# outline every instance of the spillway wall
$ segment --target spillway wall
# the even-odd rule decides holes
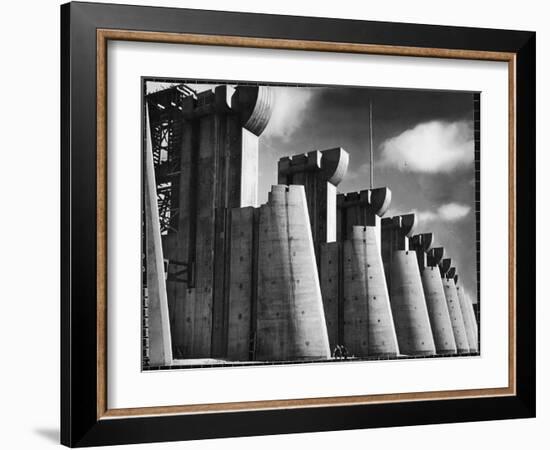
[[[258,258],[258,283],[255,360],[284,360],[329,358],[330,354],[329,343],[312,238],[304,190],[303,186],[287,186],[279,185],[273,187],[267,204],[260,207]]]
[[[435,343],[433,337],[416,256],[414,251],[399,250],[393,252],[390,269],[392,282],[390,295],[399,346],[401,353],[411,355],[432,355],[436,353]]]
[[[473,308],[471,304],[472,303],[468,304],[468,300],[466,298],[463,287],[459,284],[456,285],[457,295],[461,309],[462,314],[466,331],[467,338],[471,354],[477,352],[478,348],[478,342],[477,329],[473,313]]]
[[[457,349],[452,326],[440,272],[437,267],[426,267],[422,273],[422,282],[435,345],[437,354],[457,354]]]
[[[452,279],[443,278],[444,290],[449,312],[458,353],[460,354],[469,353],[470,349],[462,312],[454,280]]]

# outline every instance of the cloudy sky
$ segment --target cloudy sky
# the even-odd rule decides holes
[[[392,191],[392,204],[386,216],[415,212],[418,218],[415,232],[434,232],[436,244],[444,246],[457,267],[466,290],[472,299],[476,298],[474,186],[473,93],[385,89],[345,88],[291,88],[277,88],[277,103],[271,121],[260,140],[260,200],[265,201],[270,185],[276,182],[276,163],[280,157],[316,149],[321,150],[338,146],[343,147],[350,155],[350,165],[347,175],[339,186],[339,192],[351,192],[367,188],[369,184],[369,99],[373,104],[374,130],[375,187],[388,186]]]
[[[342,146],[350,155],[350,163],[347,175],[337,189],[341,192],[358,191],[369,187],[369,100],[373,105],[374,131],[375,187],[388,186],[392,191],[392,203],[385,217],[412,212],[416,212],[417,222],[414,233],[431,232],[435,233],[435,244],[443,246],[457,268],[466,291],[475,302],[476,296],[474,181],[473,94],[462,92],[346,87],[273,87],[276,91],[276,103],[270,123],[260,138],[260,158],[259,201],[265,203],[270,186],[277,183],[277,161],[283,156]],[[196,85],[198,91],[214,86]]]

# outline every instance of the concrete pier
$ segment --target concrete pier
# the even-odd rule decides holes
[[[349,160],[349,154],[340,147],[321,151],[314,151],[281,158],[278,164],[278,183],[282,185],[300,185],[304,186],[313,240],[318,260],[319,262],[319,248],[321,244],[336,241],[336,201],[337,187],[347,172]]]
[[[395,251],[391,266],[392,286],[390,296],[400,350],[402,354],[415,355],[434,355],[436,350],[423,291],[422,283],[415,254],[408,251]]]
[[[368,352],[369,356],[395,356],[399,354],[399,348],[395,328],[388,290],[384,274],[384,270],[379,243],[379,236],[375,227],[368,226],[363,228],[366,256],[366,266],[365,271],[367,287],[369,348]]]
[[[422,282],[437,354],[456,354],[457,350],[443,285],[438,265],[444,254],[443,247],[429,248],[434,237],[424,234],[415,236],[413,238],[417,253],[421,253],[422,257],[417,258],[424,264],[421,270]]]
[[[228,323],[227,350],[227,358],[231,360],[242,361],[251,359],[253,349],[253,338],[255,330],[255,320],[254,309],[256,304],[257,284],[258,233],[259,227],[259,209],[248,207],[246,208],[235,208],[231,210],[230,262],[229,269],[229,295],[227,319]]]
[[[437,353],[431,327],[418,264],[416,252],[409,250],[409,236],[411,235],[415,219],[413,213],[405,216],[398,216],[382,220],[382,240],[383,250],[382,255],[386,272],[386,278],[389,282],[390,301],[400,350],[401,354],[418,355],[433,355]]]
[[[394,255],[397,250],[409,250],[409,237],[411,236],[415,222],[415,218],[414,214],[406,214],[408,215],[395,216],[391,218],[383,218],[381,221],[381,243],[382,255],[387,285],[391,295],[392,284],[391,275],[391,267]]]
[[[454,335],[457,349],[457,353],[461,354],[470,353],[470,348],[467,335],[461,308],[454,280],[454,275],[455,269],[451,267],[451,261],[449,258],[445,258],[439,263],[440,273],[442,277],[443,285]]]
[[[391,202],[392,194],[390,189],[385,187],[363,190],[359,192],[352,192],[344,194],[338,194],[337,199],[337,241],[343,241],[350,238],[354,226],[358,225],[374,227],[378,243],[378,248],[382,249],[381,238],[381,219],[389,208]]]
[[[156,110],[153,127],[158,148],[166,145],[166,155],[159,154],[156,169],[158,181],[170,195],[169,205],[171,212],[166,232],[162,237],[168,269],[167,289],[174,353],[177,358],[225,358],[228,353],[230,279],[229,281],[231,221],[231,208],[257,207],[258,162],[259,138],[270,118],[274,97],[273,90],[267,87],[238,86],[234,88],[227,86],[219,86],[214,89],[182,97],[178,89],[169,89],[150,94],[149,103]]]
[[[142,338],[148,341],[147,352],[143,357],[152,365],[170,365],[173,359],[172,350],[171,335],[164,267],[158,212],[156,200],[156,188],[148,114],[147,115],[147,130],[145,154],[145,186],[144,193],[146,234],[145,238],[147,269],[147,304],[145,320],[147,324],[147,335]]]
[[[458,274],[455,274],[454,279],[457,291],[457,295],[461,309],[466,331],[469,347],[471,353],[476,353],[478,350],[478,338],[477,331],[474,318],[473,317],[473,308],[471,304],[472,303],[468,304],[463,288],[458,281]]]
[[[343,343],[350,355],[358,357],[368,356],[369,351],[368,310],[366,268],[366,256],[365,235],[363,227],[353,227],[351,238],[344,242],[343,286],[344,324],[344,336]]]
[[[287,186],[279,185],[273,187],[267,204],[260,207],[259,234],[257,322],[255,360],[289,360],[330,358],[330,350],[326,325],[305,194],[303,186]]]
[[[472,306],[449,259],[443,259],[443,247],[432,248],[433,236],[430,232],[411,236],[415,221],[414,213],[382,219],[391,204],[392,192],[385,187],[338,194],[337,188],[348,170],[349,154],[339,147],[281,158],[278,165],[278,185],[272,187],[267,204],[257,207],[259,137],[268,124],[275,99],[272,88],[251,86],[224,86],[198,93],[183,84],[146,95],[151,121],[147,128],[144,231],[147,277],[143,315],[144,359],[155,365],[167,365],[173,359],[225,361],[283,361],[328,359],[336,346],[344,346],[348,356],[360,358],[465,354],[479,351],[478,326]]]
[[[358,357],[367,356],[397,356],[399,350],[389,298],[384,276],[383,267],[374,227],[355,226],[352,230],[351,239],[344,242],[343,304],[344,308],[343,344],[350,354]]]
[[[479,332],[479,327],[478,320],[476,316],[476,310],[474,305],[470,298],[466,292],[464,292],[466,303],[469,307],[470,315],[474,326],[474,330],[476,338],[477,349],[475,350],[479,352],[480,348],[480,344],[479,339],[480,339]]]
[[[381,242],[380,217],[386,212],[391,200],[391,191],[385,187],[355,193],[341,194],[337,195],[337,243],[321,243],[319,267],[324,306],[331,348],[339,344],[344,345],[349,354],[357,356],[391,356],[399,353],[398,345],[381,255]]]
[[[343,322],[344,318],[343,309],[343,289],[344,285],[343,278],[343,244],[339,242],[328,243],[320,244],[320,256],[319,269],[321,289],[328,335],[329,339],[330,349],[335,349],[336,345],[343,343]]]

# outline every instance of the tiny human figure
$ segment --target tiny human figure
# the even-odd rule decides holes
[[[333,352],[333,357],[336,359],[341,359],[342,357],[342,353],[340,345],[336,345],[336,346]]]
[[[341,348],[341,354],[344,359],[347,359],[348,357],[348,352],[345,346],[342,345]]]

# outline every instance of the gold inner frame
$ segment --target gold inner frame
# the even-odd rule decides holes
[[[134,416],[207,413],[336,406],[413,401],[456,399],[478,397],[512,396],[516,394],[516,197],[515,175],[516,141],[515,137],[516,123],[516,53],[434,48],[428,48],[333,42],[256,38],[229,36],[150,32],[107,29],[97,29],[97,226],[97,420]],[[107,223],[106,216],[107,194],[106,181],[107,157],[107,45],[108,40],[114,40],[258,48],[353,53],[422,57],[499,61],[508,63],[509,133],[508,204],[509,208],[508,235],[509,257],[509,334],[508,387],[498,388],[419,392],[406,393],[253,401],[191,405],[157,406],[134,408],[108,409],[107,400],[107,366],[106,362],[107,340],[107,294],[106,290],[107,272]]]

